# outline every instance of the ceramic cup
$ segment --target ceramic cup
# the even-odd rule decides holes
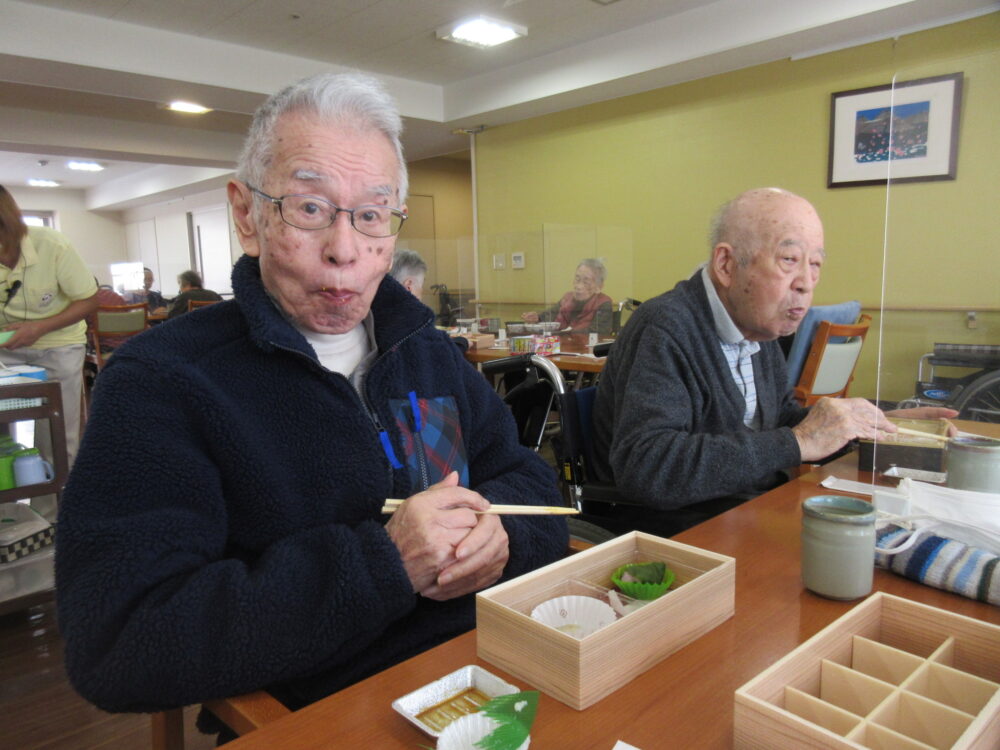
[[[50,481],[54,478],[54,470],[50,463],[41,458],[37,449],[29,449],[18,452],[13,458],[13,470],[15,483],[18,487],[42,483]]]
[[[946,485],[951,488],[984,492],[1000,493],[1000,441],[972,436],[955,437],[949,442],[946,452],[947,476]]]
[[[857,599],[870,593],[873,583],[876,509],[869,503],[858,499],[832,495],[810,497],[804,501],[801,539],[802,545],[802,578],[804,586],[813,592],[832,599],[843,600]]]

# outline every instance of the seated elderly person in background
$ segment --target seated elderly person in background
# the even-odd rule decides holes
[[[390,274],[395,279],[417,298],[421,299],[425,279],[428,267],[426,263],[417,252],[407,249],[400,249],[395,252]]]
[[[143,273],[144,271],[143,289],[136,291],[126,292],[126,304],[136,304],[141,302],[146,304],[150,313],[163,311],[165,312],[168,302],[159,291],[153,290],[152,286],[154,282],[154,274],[150,268],[144,266]]]
[[[529,323],[547,322],[556,321],[559,325],[559,330],[570,330],[576,332],[593,332],[607,333],[611,331],[612,312],[612,299],[602,292],[607,272],[604,264],[600,259],[590,258],[582,260],[576,269],[572,291],[566,293],[556,305],[542,312],[527,312],[522,314],[522,320]]]
[[[797,406],[787,383],[784,358],[776,339],[795,330],[808,310],[825,256],[822,224],[814,208],[802,198],[779,189],[750,190],[723,206],[713,223],[709,264],[671,290],[644,303],[627,323],[611,351],[600,380],[594,411],[594,436],[597,473],[646,507],[614,509],[621,524],[669,535],[700,522],[782,482],[784,469],[827,457],[855,438],[875,438],[879,433],[897,430],[873,404],[862,398],[822,399],[809,410]],[[954,410],[930,408],[900,411],[893,414],[929,418],[956,416]]]
[[[229,192],[236,231],[245,253],[233,269],[234,298],[151,330],[122,347],[101,375],[78,463],[67,485],[59,525],[57,580],[59,614],[69,677],[81,694],[107,711],[152,711],[265,688],[295,709],[474,627],[474,592],[559,558],[568,544],[566,523],[553,517],[482,515],[492,502],[547,505],[559,502],[553,471],[531,451],[519,446],[509,411],[443,332],[435,330],[432,312],[387,275],[404,214],[407,183],[397,108],[377,82],[364,76],[321,74],[276,93],[257,110]],[[381,513],[387,498],[406,499],[392,516]]]
[[[188,301],[216,302],[222,300],[222,296],[212,290],[204,289],[202,279],[198,271],[188,270],[179,274],[178,279],[179,294],[173,301],[169,310],[167,317],[171,319],[188,312]]]

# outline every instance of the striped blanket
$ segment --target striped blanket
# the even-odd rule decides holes
[[[878,528],[876,546],[876,565],[891,570],[900,575],[933,587],[957,593],[978,600],[1000,606],[1000,557],[990,552],[950,539],[938,536],[927,530],[913,531],[891,524]],[[896,554],[884,554],[879,551],[899,547],[909,540],[913,533],[918,537],[906,550]]]

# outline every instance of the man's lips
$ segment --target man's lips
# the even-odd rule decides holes
[[[792,307],[794,308],[789,308],[786,312],[787,317],[797,320],[803,318],[808,308],[800,307]]]
[[[346,304],[353,300],[358,295],[350,290],[341,289],[321,288],[317,293],[326,301],[331,304],[340,305]]]

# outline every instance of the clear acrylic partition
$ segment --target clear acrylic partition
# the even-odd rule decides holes
[[[476,304],[475,262],[472,237],[468,236],[451,239],[438,239],[401,235],[397,242],[396,248],[416,251],[427,264],[428,268],[421,297],[422,301],[436,313],[436,325],[447,327],[456,325],[456,320],[476,317]]]
[[[626,322],[632,310],[631,302],[634,295],[632,227],[603,225],[570,225],[544,222],[536,231],[521,231],[480,237],[479,290],[479,313],[481,318],[497,320],[512,333],[520,333],[517,327],[523,324],[522,314],[533,312],[552,318],[561,298],[574,290],[574,278],[582,260],[593,259],[605,268],[605,279],[599,292],[611,298],[611,314],[600,327],[600,339],[611,339],[614,331]]]
[[[961,410],[960,418],[1000,423],[1000,210],[1000,191],[997,187],[996,123],[1000,120],[1000,93],[996,71],[1000,70],[1000,51],[995,44],[979,52],[898,67],[891,99],[901,115],[892,121],[901,142],[908,131],[927,141],[926,157],[920,149],[911,157],[912,145],[900,145],[901,157],[889,162],[886,202],[883,289],[880,309],[873,312],[871,344],[878,344],[877,394],[880,401],[912,405],[947,405]],[[946,136],[952,117],[951,93],[962,98],[958,106],[954,179],[914,180],[912,174],[920,161],[932,162],[936,152],[947,160],[952,147]],[[961,90],[951,82],[940,89],[904,84],[961,72]]]

